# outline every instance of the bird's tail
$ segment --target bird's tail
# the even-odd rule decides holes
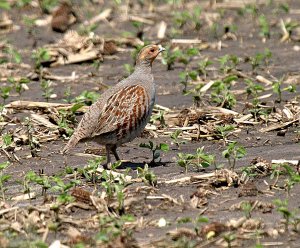
[[[77,143],[78,143],[80,139],[79,140],[77,136],[73,134],[72,136],[65,147],[63,148],[62,153],[64,154],[68,152],[71,148],[75,147]]]

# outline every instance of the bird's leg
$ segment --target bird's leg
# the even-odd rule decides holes
[[[103,165],[103,168],[106,169],[110,169],[111,167],[111,160],[110,151],[110,147],[107,145],[105,146],[106,150],[106,157],[107,159],[106,164]]]
[[[117,146],[115,145],[111,147],[111,150],[116,160],[116,161],[120,161],[120,159],[118,155],[116,150],[117,148]]]

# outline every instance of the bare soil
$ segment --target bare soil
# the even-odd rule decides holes
[[[276,122],[259,120],[246,123],[228,122],[235,125],[235,131],[227,139],[236,141],[247,150],[246,156],[237,160],[235,172],[230,171],[228,163],[221,153],[227,148],[223,139],[208,138],[202,132],[199,139],[193,139],[177,147],[166,133],[172,126],[162,127],[160,122],[155,122],[157,138],[147,131],[140,137],[118,149],[120,157],[127,161],[117,172],[125,173],[126,168],[131,168],[129,174],[135,179],[124,189],[125,205],[122,211],[111,205],[116,199],[106,202],[108,209],[99,211],[89,200],[84,206],[61,204],[58,211],[52,208],[58,194],[50,191],[42,196],[41,186],[31,183],[32,191],[36,192],[35,199],[16,201],[11,198],[23,194],[24,188],[22,184],[25,174],[31,171],[48,176],[60,175],[66,183],[73,178],[75,172],[87,165],[92,156],[86,151],[91,150],[97,155],[103,155],[103,149],[92,143],[80,143],[67,155],[59,154],[67,141],[62,135],[57,139],[41,143],[34,158],[28,144],[15,144],[14,151],[8,150],[9,158],[3,150],[0,154],[0,163],[10,160],[10,165],[4,172],[13,176],[4,184],[6,200],[0,201],[0,247],[39,247],[34,241],[43,240],[48,246],[56,239],[70,247],[109,247],[212,247],[299,247],[300,241],[298,219],[300,200],[297,196],[300,188],[296,182],[288,194],[286,185],[291,179],[282,167],[277,181],[271,175],[273,170],[248,178],[247,184],[241,179],[243,169],[257,164],[254,160],[261,160],[267,166],[273,159],[300,160],[299,145],[299,113],[294,115],[295,122],[282,128],[284,136],[280,135],[279,129],[262,133],[261,128],[270,127]],[[157,89],[157,104],[168,108],[177,113],[184,109],[195,109],[191,95],[182,94],[183,87],[180,83],[179,72],[195,70],[198,62],[206,58],[214,63],[209,67],[207,77],[201,76],[197,79],[207,82],[224,78],[217,59],[226,54],[235,55],[242,59],[235,70],[255,79],[258,74],[274,82],[285,76],[282,88],[288,87],[291,78],[299,92],[300,42],[290,38],[281,43],[282,32],[279,20],[300,22],[300,2],[296,0],[287,1],[290,10],[287,14],[279,7],[284,1],[275,1],[270,5],[263,1],[258,6],[258,16],[264,14],[269,22],[271,35],[264,40],[260,33],[258,18],[247,13],[243,15],[238,14],[244,7],[229,7],[231,1],[218,1],[215,7],[209,5],[209,1],[202,1],[201,30],[192,30],[188,24],[179,29],[182,33],[172,37],[171,30],[174,25],[172,13],[186,10],[191,13],[198,1],[185,1],[183,5],[169,4],[165,1],[145,1],[144,7],[134,1],[128,6],[124,3],[117,5],[112,1],[83,2],[74,4],[83,19],[69,28],[77,31],[84,21],[98,14],[106,8],[112,8],[112,13],[108,20],[101,22],[93,32],[101,37],[119,39],[126,30],[134,36],[136,31],[130,21],[121,18],[128,7],[128,14],[152,20],[154,25],[144,24],[143,40],[185,50],[191,47],[201,48],[201,44],[191,44],[185,45],[172,43],[172,39],[199,39],[208,46],[201,49],[199,55],[193,56],[188,66],[176,61],[172,70],[168,70],[159,57],[152,67]],[[72,80],[53,80],[53,92],[58,96],[48,101],[55,103],[64,103],[64,91],[71,86],[71,99],[85,90],[101,93],[106,89],[102,85],[113,86],[127,75],[124,64],[133,64],[132,51],[136,48],[122,44],[119,52],[112,56],[105,56],[98,69],[94,67],[93,61],[47,68],[49,75],[70,76],[74,71],[79,78]],[[38,7],[15,7],[6,12],[18,29],[1,34],[1,41],[11,44],[21,55],[24,67],[14,63],[1,65],[0,78],[0,88],[9,85],[7,77],[25,77],[35,72],[32,51],[45,45],[57,42],[64,34],[54,32],[49,25],[41,27],[33,26],[34,34],[28,34],[28,28],[24,23],[24,16],[34,16],[41,20],[47,17]],[[220,171],[229,174],[218,179],[215,174],[208,178],[165,183],[170,180],[205,175],[216,171],[213,165],[201,169],[189,166],[187,174],[177,165],[178,153],[195,153],[199,147],[204,147],[204,151],[215,156],[217,165],[224,165]],[[158,185],[152,186],[137,179],[137,168],[151,162],[151,151],[138,147],[149,140],[170,145],[170,151],[161,153],[161,162],[149,167],[157,177]],[[34,113],[47,116],[47,110],[25,110],[11,109],[1,121],[2,136],[9,131],[18,137],[18,129],[25,130],[25,118]],[[258,95],[272,94],[267,98],[260,100],[267,106],[271,106],[281,117],[283,108],[290,105],[299,106],[299,93],[283,91],[281,103],[276,101],[277,97],[271,86],[255,81],[268,89]],[[98,224],[104,216],[112,216],[118,219],[127,214],[133,215],[136,222],[123,224],[120,236],[110,238],[108,242],[99,240],[99,231],[113,232],[104,228]],[[238,101],[232,109],[239,114],[237,118],[250,113],[248,105],[252,103],[252,98],[247,96],[245,78],[239,77],[231,89]],[[11,93],[5,104],[18,100],[40,102],[46,102],[38,79],[29,81],[27,90],[20,95]],[[94,183],[79,175],[81,183],[77,186],[99,197],[105,190],[100,179]],[[254,73],[247,59],[264,52],[267,47],[273,54],[268,65],[261,64]],[[288,210],[293,213],[286,231],[282,215],[273,202],[277,199],[288,201]],[[253,204],[261,204],[261,208],[253,208],[250,219],[245,218],[245,212],[232,206],[248,200]],[[160,21],[165,21],[168,25],[165,39],[159,40],[156,35]],[[207,93],[197,109],[203,112],[210,106],[216,106]],[[225,24],[234,24],[237,28],[234,39],[225,38]],[[199,117],[195,124],[205,127],[212,122],[208,119]],[[209,218],[207,223],[196,221],[201,215]],[[210,25],[211,20],[218,25],[215,33]],[[71,175],[65,173],[66,166],[74,169]],[[196,206],[192,203],[194,194],[199,202]],[[151,2],[155,5],[154,12],[149,11]],[[283,117],[277,123],[288,122]],[[223,124],[222,118],[212,117]],[[296,166],[290,165],[292,169],[297,173]],[[13,152],[20,161],[13,159]],[[75,232],[74,227],[80,235],[71,235]],[[37,210],[36,217],[29,218]],[[125,199],[133,199],[129,204]],[[216,48],[219,41],[221,49]],[[79,112],[77,120],[82,118]],[[212,19],[213,13],[218,18]],[[250,225],[244,225],[248,220]],[[81,201],[76,197],[75,202]],[[58,228],[53,227],[57,222]]]

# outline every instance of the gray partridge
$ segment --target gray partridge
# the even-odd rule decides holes
[[[116,160],[120,160],[116,150],[118,146],[132,140],[141,134],[149,120],[152,112],[155,100],[155,86],[152,73],[152,64],[156,57],[165,49],[159,45],[148,45],[141,49],[137,57],[134,72],[128,77],[106,91],[101,95],[100,99],[90,106],[84,115],[69,141],[62,151],[66,153],[69,149],[73,147],[80,141],[93,141],[106,147],[107,164],[104,166],[110,165],[111,161],[110,152],[115,156]]]

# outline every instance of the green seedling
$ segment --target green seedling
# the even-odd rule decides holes
[[[266,66],[270,65],[269,64],[269,60],[271,59],[272,55],[271,51],[268,49],[264,49],[266,50],[262,53],[255,53],[257,54],[253,57],[250,57],[250,61],[252,68],[253,72],[254,71],[263,64]]]
[[[33,135],[34,131],[33,124],[32,126],[31,119],[26,117],[24,123],[24,124],[26,127],[27,134],[28,138],[28,143],[30,150],[32,158],[33,157],[37,157],[37,152],[39,151],[40,145],[38,139]]]
[[[287,91],[292,93],[296,92],[296,86],[294,85],[289,85],[289,86],[282,89],[282,86],[284,78],[281,78],[280,80],[273,82],[272,89],[273,87],[273,92],[277,94],[278,95],[277,102],[279,102],[279,104],[282,100],[282,93],[283,91]]]
[[[3,99],[3,103],[4,105],[9,96],[12,88],[10,87],[12,86],[2,86],[1,88],[0,86],[1,98]]]
[[[66,97],[62,100],[68,103],[71,103],[72,100],[71,95],[71,86],[67,86],[66,90],[64,92],[64,97]]]
[[[197,148],[195,155],[196,162],[196,166],[199,168],[206,168],[213,164],[215,164],[215,156],[210,154],[205,153],[204,151],[204,147],[200,148]]]
[[[215,126],[215,133],[216,137],[223,140],[225,145],[228,141],[227,139],[230,134],[231,134],[233,130],[234,132],[235,126],[231,125],[227,125],[221,126],[222,125],[219,125]]]
[[[0,9],[9,10],[11,9],[10,3],[6,0],[1,0],[0,5]]]
[[[141,143],[139,146],[143,148],[147,148],[147,149],[151,150],[152,154],[152,159],[150,163],[155,163],[155,159],[156,161],[159,157],[160,158],[160,151],[165,152],[169,151],[169,145],[164,143],[160,143],[159,145],[155,144],[151,141],[148,142],[150,143]],[[157,161],[159,162],[162,160],[160,159],[161,160]]]
[[[252,204],[251,206],[250,202],[245,201],[247,202],[242,202],[241,207],[243,211],[246,218],[249,219],[251,218]]]
[[[233,55],[225,55],[221,57],[218,60],[220,64],[220,68],[223,73],[226,74],[233,70],[234,69],[236,69],[238,64],[239,64],[240,60],[237,56]]]
[[[78,168],[78,174],[82,176],[87,180],[96,184],[97,181],[100,181],[101,178],[97,176],[97,170],[100,164],[105,161],[105,156],[101,156],[91,160],[88,160],[88,164],[86,167],[82,168]]]
[[[178,157],[177,161],[177,165],[179,165],[179,166],[184,168],[185,169],[185,173],[187,173],[189,167],[193,166],[194,165],[195,155],[193,154],[178,153],[177,156]]]
[[[246,85],[247,83],[246,92],[248,97],[251,96],[253,96],[255,100],[259,100],[256,98],[258,98],[259,92],[263,92],[265,89],[262,85],[255,83],[251,80],[249,79],[245,79]]]
[[[261,37],[266,38],[270,38],[270,27],[267,19],[265,15],[261,14],[258,19],[259,24],[260,28],[260,33],[259,33]]]
[[[46,99],[47,103],[53,94],[53,90],[54,91],[52,87],[52,81],[48,80],[42,80],[40,86],[41,84],[42,92],[43,90],[42,96]]]
[[[49,51],[48,53],[47,49],[43,48],[38,48],[37,50],[33,52],[32,57],[34,60],[35,65],[35,69],[40,70],[42,68],[42,64],[45,62],[49,61],[51,57],[50,56]]]
[[[119,177],[115,177],[112,173],[108,173],[105,169],[102,173],[102,177],[105,181],[100,184],[104,188],[108,198],[107,199],[109,203],[112,200],[116,199],[118,203],[117,208],[118,212],[120,213],[124,212],[124,198],[125,200],[124,190],[125,188],[128,184],[125,179],[126,175]],[[126,174],[129,172],[125,173]]]
[[[4,47],[3,52],[4,54],[8,54],[9,56],[9,60],[6,59],[8,58],[2,58],[1,57],[0,64],[3,63],[7,63],[8,61],[14,63],[20,64],[22,62],[22,58],[20,54],[17,50],[12,47],[12,45],[8,45]]]
[[[277,207],[276,211],[280,213],[283,217],[285,221],[285,228],[287,232],[289,227],[290,221],[294,214],[288,209],[288,202],[287,198],[286,200],[275,199],[277,200],[274,200],[274,203]]]
[[[57,123],[60,128],[63,129],[65,134],[67,134],[67,137],[69,137],[73,134],[74,130],[72,127],[76,122],[76,111],[82,107],[84,105],[81,103],[75,103],[71,108],[67,109],[62,109],[58,111],[59,115],[59,118]]]
[[[213,62],[209,60],[207,59],[209,58],[207,58],[203,60],[198,63],[198,71],[199,75],[203,75],[205,79],[207,76],[207,69],[211,64],[212,66]]]
[[[32,171],[31,171],[26,174],[26,180],[28,180],[28,183],[34,183],[38,185],[42,186],[42,195],[45,195],[47,190],[50,188],[51,188],[50,180],[49,176],[43,175],[44,174],[38,175]]]
[[[39,3],[41,10],[46,14],[48,14],[52,12],[50,11],[54,9],[53,8],[57,6],[58,2],[58,0],[40,0]]]
[[[94,24],[84,25],[80,25],[78,32],[79,35],[83,36],[87,36],[94,32],[98,27],[100,25],[97,23],[92,23]]]
[[[11,175],[7,174],[4,173],[4,170],[9,167],[10,163],[8,162],[2,162],[4,163],[0,163],[0,188],[1,192],[2,200],[5,201],[5,193],[6,189],[5,184],[11,177]]]
[[[74,187],[79,184],[80,184],[80,181],[78,180],[72,180],[67,183],[64,182],[61,178],[57,176],[53,176],[51,179],[54,184],[51,188],[51,191],[60,193],[57,198],[58,202],[61,204],[65,204],[70,202],[73,201],[73,197],[69,194],[68,193],[69,189],[73,188]]]
[[[236,240],[236,235],[233,233],[228,233],[224,235],[223,238],[227,243],[227,247],[229,248],[233,247],[232,244],[233,241]]]
[[[13,85],[13,87],[17,93],[18,93],[20,97],[23,91],[24,92],[27,88],[28,90],[27,84],[31,81],[27,78],[22,78],[18,80],[14,79],[16,78],[10,77],[9,79],[8,77],[8,81]]]
[[[295,171],[287,164],[283,164],[282,166],[285,170],[287,175],[288,175],[288,178],[285,180],[287,189],[288,195],[290,195],[290,192],[292,188],[293,188],[295,184],[300,183],[300,175]]]
[[[252,15],[253,18],[257,17],[258,15],[259,10],[257,5],[255,4],[246,4],[246,6],[245,6],[243,11],[245,12],[243,13],[247,13],[251,15]]]
[[[198,76],[198,72],[196,71],[190,71],[186,72],[182,72],[179,74],[180,82],[184,87],[183,92],[184,95],[192,95],[194,105],[197,107],[199,107],[202,101],[203,95],[204,97],[205,92],[202,92],[201,90],[204,85],[203,83],[199,82],[197,82]]]
[[[100,230],[96,235],[95,237],[96,243],[96,247],[103,247],[107,245],[108,244],[116,244],[115,240],[120,240],[117,238],[122,237],[122,240],[126,239],[130,239],[131,236],[132,238],[132,232],[128,226],[128,223],[131,223],[135,221],[135,218],[131,215],[124,215],[126,214],[116,217],[114,215],[108,216],[101,216],[101,218],[99,218]]]
[[[158,121],[159,121],[161,127],[162,125],[162,127],[166,126],[165,119],[164,117],[165,111],[161,110],[159,110],[159,112],[155,114],[152,114],[150,119],[150,123],[155,124],[157,120]]]
[[[89,106],[96,101],[97,101],[100,95],[100,94],[97,93],[93,91],[86,91],[86,90],[82,92],[79,96],[75,97],[75,99],[71,101],[75,103],[84,103],[84,104]]]
[[[236,163],[237,160],[243,158],[246,154],[246,149],[242,146],[237,144],[237,142],[233,142],[229,144],[228,145],[224,151],[222,153],[223,157],[227,159],[230,169],[232,169],[234,171]]]
[[[250,111],[253,115],[256,122],[257,120],[258,114],[261,113],[261,110],[259,106],[260,102],[258,98],[259,92],[261,92],[265,90],[265,89],[262,85],[254,83],[253,81],[249,79],[245,79],[245,81],[247,85],[246,90],[247,96],[249,99],[249,96],[253,96],[252,105],[253,103],[253,109],[250,110]]]
[[[2,137],[2,143],[1,147],[2,149],[6,149],[10,147],[13,143],[13,136],[11,134],[7,133],[5,134],[3,134]]]
[[[145,184],[149,184],[150,186],[155,187],[157,184],[157,177],[154,173],[153,171],[149,170],[148,164],[145,164],[144,168],[139,167],[137,168],[138,178],[141,178]]]
[[[174,131],[174,132],[170,134],[170,138],[172,139],[174,144],[179,148],[181,144],[183,144],[187,143],[183,140],[179,140],[179,137],[182,132],[181,130],[178,130]]]
[[[197,55],[199,54],[199,50],[196,48],[190,48],[185,51],[180,50],[180,49],[173,50],[172,51],[170,47],[166,47],[166,51],[163,53],[162,62],[165,65],[167,65],[167,70],[172,70],[175,63],[176,62],[178,62],[184,64],[185,66],[191,61],[192,57]]]
[[[233,82],[237,80],[237,76],[233,75],[229,76],[222,80],[216,80],[212,86],[212,90],[211,97],[213,102],[217,103],[217,105],[224,108],[231,109],[236,105],[236,98],[233,93],[230,92],[231,87]]]
[[[213,164],[215,164],[215,157],[212,155],[208,154],[204,152],[204,147],[200,148],[197,148],[196,153],[194,154],[177,153],[178,160],[177,158],[177,164],[185,169],[185,173],[187,173],[189,167],[195,167],[199,170],[200,169],[206,168]]]

